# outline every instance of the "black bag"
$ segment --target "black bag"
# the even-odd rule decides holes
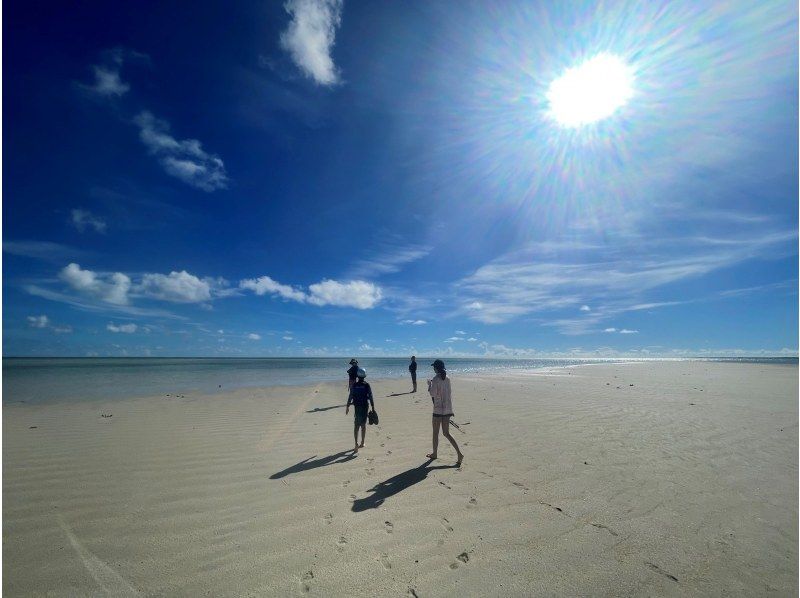
[[[377,412],[374,409],[368,413],[368,421],[370,425],[375,425],[379,424],[379,420]]]

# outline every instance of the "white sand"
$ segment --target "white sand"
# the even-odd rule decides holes
[[[798,418],[797,367],[686,362],[574,367],[549,374],[454,378],[455,419],[466,433],[452,432],[467,456],[462,470],[453,470],[453,448],[442,438],[439,460],[429,469],[419,469],[430,449],[430,400],[424,392],[385,398],[388,393],[407,391],[408,381],[373,381],[382,424],[368,428],[367,445],[356,457],[344,452],[352,446],[352,414],[345,416],[343,405],[346,382],[309,387],[244,390],[211,397],[153,398],[103,403],[5,406],[3,416],[3,591],[5,596],[139,595],[229,595],[426,596],[798,595]]]

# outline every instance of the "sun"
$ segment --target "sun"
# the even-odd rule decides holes
[[[621,107],[626,104],[633,94],[633,70],[620,58],[614,54],[601,53],[575,67],[569,69],[551,83],[547,93],[547,99],[549,103],[549,116],[562,126],[574,128],[597,122],[610,116]]]

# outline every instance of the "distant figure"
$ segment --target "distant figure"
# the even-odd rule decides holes
[[[346,415],[348,414],[350,405],[353,404],[354,408],[354,431],[355,451],[364,446],[366,428],[366,424],[368,416],[368,405],[371,405],[374,412],[374,401],[370,385],[365,382],[366,372],[363,368],[357,368],[357,381],[352,384],[348,398],[346,410]],[[361,444],[358,443],[358,433],[359,427],[361,430]]]
[[[439,429],[441,427],[444,437],[448,439],[457,453],[457,466],[461,465],[464,457],[455,439],[450,435],[449,430],[450,419],[453,415],[450,380],[446,375],[445,363],[438,358],[431,364],[435,372],[435,376],[432,380],[428,380],[428,388],[433,404],[433,451],[426,456],[431,459],[437,459]]]
[[[349,379],[348,380],[348,391],[351,389],[356,380],[358,367],[358,361],[354,358],[349,361],[350,367],[347,371]]]
[[[417,382],[416,377],[417,367],[417,363],[415,359],[415,356],[411,356],[411,362],[408,367],[410,373],[413,386],[413,393],[417,392]]]

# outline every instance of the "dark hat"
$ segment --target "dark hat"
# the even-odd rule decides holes
[[[434,369],[435,370],[446,370],[444,362],[440,359],[436,359],[431,365]]]
[[[351,359],[349,363],[352,364],[356,364],[358,363],[356,359]]]

